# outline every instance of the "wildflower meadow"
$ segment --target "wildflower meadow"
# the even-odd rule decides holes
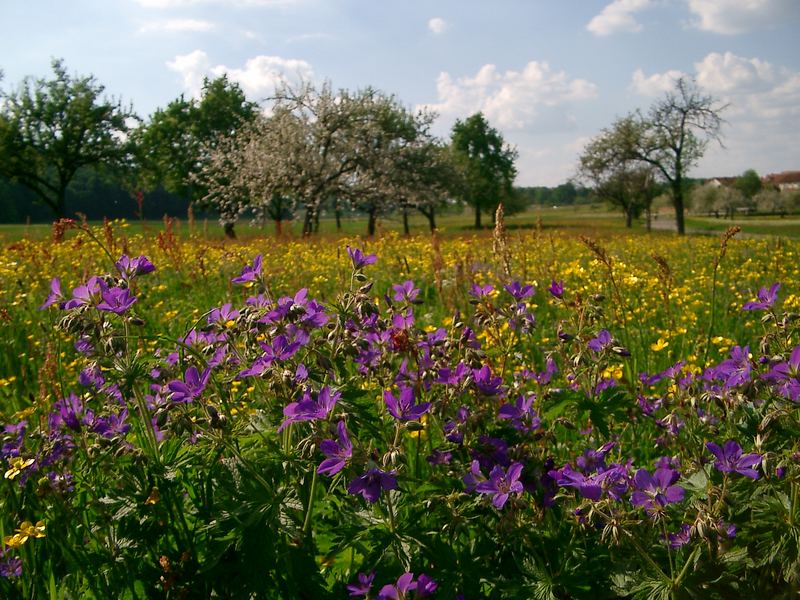
[[[800,585],[800,346],[798,340],[800,243],[778,239],[740,239],[735,228],[714,239],[635,234],[584,238],[536,229],[507,233],[500,219],[493,235],[432,236],[221,241],[178,237],[171,229],[129,236],[120,222],[98,227],[61,221],[49,240],[23,239],[0,247],[0,418],[3,471],[0,519],[0,598],[539,598],[792,598]]]

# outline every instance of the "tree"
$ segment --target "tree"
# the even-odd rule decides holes
[[[199,175],[210,156],[221,140],[230,138],[241,128],[254,120],[258,112],[258,105],[247,100],[239,85],[224,75],[215,79],[205,79],[199,100],[187,100],[182,96],[168,104],[166,108],[155,111],[146,126],[139,128],[134,135],[137,151],[139,170],[138,184],[146,189],[154,189],[159,186],[192,202],[199,202],[209,194]],[[226,226],[227,235],[233,236],[232,226]]]
[[[762,188],[762,183],[760,178],[756,171],[752,169],[748,169],[741,176],[736,179],[734,186],[746,199],[751,200]]]
[[[630,228],[634,218],[638,218],[645,210],[648,214],[655,194],[655,180],[654,167],[630,157],[626,151],[626,142],[635,124],[632,119],[623,119],[618,121],[609,129],[605,129],[588,143],[579,159],[578,176],[593,187],[596,195],[613,206],[621,208],[626,218],[626,226]]]
[[[318,90],[312,84],[305,84],[295,91],[285,86],[277,91],[270,116],[258,119],[252,125],[238,132],[232,142],[213,152],[203,175],[209,190],[206,199],[219,207],[222,213],[234,219],[247,210],[259,212],[277,197],[291,199],[293,205],[305,208],[303,235],[311,235],[323,202],[333,201],[337,212],[347,205],[358,207],[369,215],[368,234],[374,234],[377,217],[395,206],[399,198],[412,198],[419,187],[420,157],[426,156],[424,149],[433,142],[429,130],[433,117],[425,112],[414,113],[404,108],[395,98],[370,88],[353,92],[342,90],[335,94],[328,83]]]
[[[78,171],[84,167],[96,166],[108,169],[125,168],[129,163],[129,147],[125,142],[129,127],[128,120],[136,118],[131,109],[122,107],[120,101],[103,97],[104,87],[96,82],[93,76],[69,76],[62,60],[52,60],[54,76],[51,80],[26,78],[17,90],[1,96],[0,109],[0,173],[26,186],[59,217],[64,216],[67,189]]]
[[[685,218],[686,174],[704,154],[710,140],[715,140],[721,144],[720,132],[723,121],[720,115],[726,107],[717,105],[717,100],[711,96],[702,94],[694,81],[683,77],[676,80],[674,91],[669,92],[652,106],[645,117],[639,111],[616,122],[612,129],[622,128],[626,134],[619,139],[623,145],[621,151],[626,158],[639,161],[653,166],[668,185],[676,216],[678,234],[685,234]]]
[[[518,155],[517,151],[506,144],[498,131],[490,126],[482,113],[477,113],[462,121],[458,120],[453,127],[451,142],[454,156],[464,174],[465,184],[462,194],[462,199],[475,208],[475,228],[481,228],[481,213],[494,214],[497,207],[503,200],[511,195],[513,182],[516,176],[516,169],[514,163]]]

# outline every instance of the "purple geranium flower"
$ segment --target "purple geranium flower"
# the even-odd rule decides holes
[[[533,295],[535,291],[533,285],[524,285],[524,286],[517,281],[513,281],[512,283],[504,286],[504,289],[518,302],[519,302]]]
[[[260,254],[255,257],[252,265],[245,265],[242,270],[239,276],[232,278],[231,282],[235,284],[241,284],[254,282],[261,277],[263,256]]]
[[[523,490],[523,486],[519,479],[523,469],[523,463],[516,462],[510,465],[507,472],[499,465],[495,465],[489,475],[489,480],[478,483],[475,489],[478,493],[489,494],[492,496],[492,503],[496,508],[501,509],[507,501],[511,493],[521,493]]]
[[[360,249],[352,248],[348,245],[346,248],[348,254],[352,262],[354,269],[358,270],[366,266],[373,264],[377,262],[377,257],[375,254],[365,255]]]
[[[469,294],[474,297],[479,299],[488,297],[490,293],[494,290],[493,286],[489,284],[482,286],[473,282],[469,291]]]
[[[332,392],[328,386],[323,386],[317,395],[316,399],[312,398],[310,390],[305,391],[300,401],[291,403],[284,408],[283,413],[287,418],[281,424],[278,429],[278,432],[282,431],[285,427],[292,423],[304,421],[313,421],[327,418],[335,405],[341,396],[340,392]]]
[[[96,276],[92,276],[86,283],[73,289],[73,297],[64,304],[64,309],[72,309],[80,306],[96,304],[101,300],[102,293],[108,286],[103,280]]]
[[[554,279],[548,289],[548,290],[551,295],[559,299],[563,298],[564,292],[564,281],[560,279],[557,283]]]
[[[499,410],[498,419],[510,419],[513,427],[520,431],[533,431],[539,428],[541,421],[533,405],[536,398],[535,394],[528,394],[527,396],[523,394],[519,396],[514,404],[505,404]]]
[[[487,396],[491,396],[501,394],[502,390],[502,378],[498,376],[493,378],[489,365],[484,365],[478,369],[473,369],[473,376],[475,384],[479,391]]]
[[[129,280],[136,276],[149,274],[155,270],[155,267],[145,256],[141,255],[132,259],[126,255],[122,255],[115,265],[124,279]]]
[[[753,479],[759,479],[759,474],[755,467],[761,463],[762,457],[758,454],[752,454],[742,455],[742,448],[735,440],[728,440],[722,448],[713,442],[709,442],[705,445],[708,449],[716,458],[714,465],[717,470],[727,473],[734,472]]]
[[[351,481],[348,487],[348,493],[354,495],[361,494],[364,499],[371,503],[376,502],[380,496],[381,490],[394,490],[398,488],[396,477],[394,471],[390,472],[385,472],[374,466],[363,475]]]
[[[58,303],[59,308],[63,308],[65,298],[64,297],[61,290],[60,280],[58,277],[54,277],[50,283],[50,292],[44,303],[39,307],[39,311]]]
[[[602,495],[602,487],[594,476],[589,477],[578,471],[573,470],[571,466],[568,464],[560,469],[549,471],[548,475],[561,487],[571,487],[578,490],[582,497],[598,502]]]
[[[402,421],[414,421],[418,420],[430,409],[431,403],[415,404],[414,392],[412,387],[402,387],[397,398],[388,390],[384,390],[384,399],[388,412],[395,418]]]
[[[420,289],[415,287],[413,281],[408,280],[400,284],[393,284],[392,286],[394,293],[393,300],[397,302],[407,302],[411,303],[415,301],[419,295]]]
[[[338,441],[328,439],[324,440],[320,443],[320,449],[327,457],[318,467],[317,472],[331,477],[343,469],[348,459],[352,457],[352,444],[349,438],[344,421],[340,421],[337,426],[337,433]]]
[[[190,366],[186,371],[184,375],[184,381],[174,380],[168,383],[168,388],[171,393],[171,400],[176,403],[188,403],[200,396],[206,386],[210,376],[210,369],[206,368],[201,375],[196,367]]]
[[[657,469],[652,476],[645,468],[638,470],[634,476],[634,484],[637,489],[631,494],[631,504],[643,507],[649,512],[654,512],[669,504],[683,501],[685,490],[681,487],[673,484],[680,478],[678,471],[666,468]]]
[[[612,337],[609,331],[604,329],[598,333],[596,337],[589,341],[587,345],[592,351],[599,352],[611,346],[613,341]]]
[[[777,293],[781,284],[776,281],[769,289],[768,291],[766,287],[761,287],[757,295],[758,300],[748,302],[743,305],[742,310],[748,311],[759,310],[765,310],[771,308],[777,298]]]
[[[788,361],[780,362],[773,365],[762,377],[773,385],[781,396],[796,402],[800,399],[800,346],[796,346],[793,350]]]
[[[111,287],[102,291],[102,301],[97,304],[97,309],[102,311],[111,312],[120,315],[127,311],[138,299],[131,295],[128,289],[116,287]]]
[[[370,574],[359,573],[357,576],[358,582],[346,585],[350,596],[355,597],[368,595],[371,589],[373,581],[375,577],[375,573],[373,570]]]

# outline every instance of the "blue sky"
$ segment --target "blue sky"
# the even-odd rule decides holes
[[[712,145],[692,176],[736,175],[751,167],[763,174],[800,167],[800,0],[412,0],[3,0],[0,4],[0,67],[5,74],[1,89],[13,90],[25,76],[49,76],[51,58],[63,58],[70,72],[95,75],[110,94],[123,99],[143,118],[181,94],[196,95],[204,77],[228,73],[254,101],[267,98],[279,79],[329,81],[337,88],[375,87],[397,96],[407,107],[425,107],[437,111],[436,133],[446,138],[454,121],[480,110],[519,152],[518,185],[558,185],[573,175],[579,153],[590,138],[632,109],[645,109],[668,90],[676,75],[694,76],[705,91],[728,104],[723,148]]]

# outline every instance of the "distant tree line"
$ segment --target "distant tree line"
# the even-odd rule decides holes
[[[319,88],[305,82],[296,89],[284,87],[263,107],[247,100],[241,88],[225,76],[205,80],[199,99],[179,97],[143,120],[119,100],[108,96],[93,76],[70,75],[62,60],[54,60],[52,78],[27,78],[15,89],[0,92],[0,221],[45,220],[67,216],[148,218],[185,214],[189,207],[218,217],[230,235],[240,218],[275,221],[278,232],[284,219],[302,218],[304,234],[314,232],[324,209],[331,210],[339,221],[344,213],[358,212],[368,216],[368,233],[373,233],[379,216],[401,213],[407,226],[409,212],[419,211],[434,229],[438,210],[462,202],[472,207],[479,227],[482,215],[492,215],[502,201],[510,212],[520,208],[513,187],[517,154],[479,112],[455,124],[451,140],[439,140],[429,132],[436,115],[408,110],[394,97],[370,88],[355,91],[334,90],[328,83]]]

